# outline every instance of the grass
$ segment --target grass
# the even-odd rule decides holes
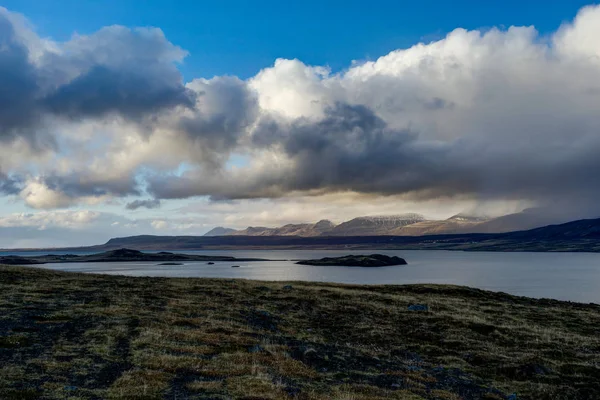
[[[0,399],[304,399],[308,400],[419,399],[457,400],[462,399],[600,399],[600,306],[525,298],[455,286],[425,285],[397,286],[358,286],[314,283],[281,283],[215,279],[133,278],[65,273],[31,268],[0,266]],[[407,311],[408,304],[427,303],[429,312]]]

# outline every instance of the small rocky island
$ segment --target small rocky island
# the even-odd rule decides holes
[[[363,267],[379,267],[401,265],[406,265],[407,263],[405,259],[395,256],[389,256],[378,254],[372,254],[370,255],[351,255],[332,258],[328,257],[320,259],[310,260],[302,260],[297,262],[296,264],[304,265],[323,266],[340,266]]]
[[[30,265],[51,263],[98,262],[134,262],[138,261],[151,262],[161,262],[161,265],[181,265],[181,262],[190,261],[215,261],[238,262],[261,261],[268,261],[268,260],[256,258],[238,258],[226,256],[213,256],[184,254],[167,252],[147,253],[130,249],[118,249],[101,253],[85,255],[75,255],[71,254],[61,255],[55,255],[51,254],[39,256],[0,256],[0,264],[13,265]]]

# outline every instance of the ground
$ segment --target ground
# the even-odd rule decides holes
[[[0,399],[354,399],[600,399],[600,306],[545,300],[537,300],[455,286],[420,285],[402,286],[357,286],[295,282],[285,283],[208,279],[134,278],[64,273],[32,268],[0,266]],[[429,311],[409,311],[409,305],[426,304]]]

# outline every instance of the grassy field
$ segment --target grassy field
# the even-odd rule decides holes
[[[600,399],[600,306],[523,298],[460,287],[427,285],[409,286],[356,286],[310,283],[272,283],[237,280],[133,278],[63,273],[31,268],[0,266],[0,399],[338,399],[351,400],[374,399]],[[430,311],[408,311],[409,304],[427,304]]]

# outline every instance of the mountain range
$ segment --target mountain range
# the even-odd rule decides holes
[[[241,230],[221,227],[217,227],[208,232],[203,236],[294,236],[307,237],[328,236],[417,236],[447,234],[486,233],[500,233],[524,230],[545,226],[557,222],[567,222],[565,221],[558,221],[537,209],[527,209],[521,212],[494,218],[464,214],[458,214],[443,220],[427,220],[424,216],[415,213],[387,216],[370,216],[358,217],[336,225],[328,220],[322,220],[316,223],[289,224],[279,227],[251,227]]]
[[[369,249],[444,250],[481,251],[543,251],[600,252],[600,218],[574,221],[558,225],[551,225],[534,229],[503,233],[479,233],[445,234],[414,236],[314,236],[310,237],[294,236],[246,236],[236,235],[214,236],[156,236],[148,235],[114,238],[104,244],[82,248],[54,249],[63,251],[96,252],[107,251],[124,248],[139,250],[186,250],[281,249],[333,249],[349,251],[363,251]]]

